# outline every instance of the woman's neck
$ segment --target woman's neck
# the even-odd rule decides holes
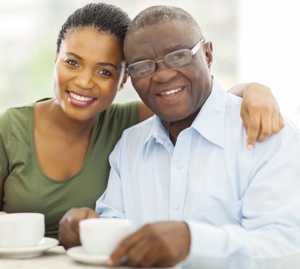
[[[53,128],[58,129],[56,130],[62,132],[69,136],[76,137],[80,137],[85,136],[90,134],[93,127],[96,121],[96,117],[92,119],[85,121],[79,121],[71,118],[64,112],[59,104],[55,100],[51,100],[46,103],[40,105],[44,107],[40,109],[43,110],[45,117],[50,120],[49,124]]]

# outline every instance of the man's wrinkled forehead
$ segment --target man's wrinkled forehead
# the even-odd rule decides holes
[[[201,38],[202,36],[200,28],[185,21],[173,20],[165,22],[160,22],[156,24],[141,27],[135,31],[128,34],[126,38],[125,45],[124,47],[126,56],[130,55],[131,57],[136,54],[137,50],[141,51],[142,50],[144,51],[149,49],[158,48],[165,50],[178,49],[182,47],[187,47],[191,46]],[[144,49],[140,48],[142,45]]]
[[[135,31],[146,26],[158,24],[175,20],[187,22],[191,24],[198,25],[194,18],[188,12],[181,8],[174,6],[162,5],[158,5],[156,6],[151,6],[147,8],[142,11],[134,18],[132,22],[129,26],[127,33],[130,33]]]

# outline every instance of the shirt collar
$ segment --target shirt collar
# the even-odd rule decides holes
[[[227,94],[215,80],[213,80],[213,85],[212,90],[210,95],[206,101],[192,124],[191,128],[195,130],[206,139],[211,142],[221,147],[224,147],[225,141],[225,121],[226,97]]]
[[[152,142],[150,141],[155,141],[160,143],[163,144],[163,142],[169,139],[168,137],[167,130],[166,130],[158,116],[154,116],[152,120],[152,124],[150,130],[150,131],[145,141],[145,144]]]
[[[225,134],[224,125],[225,123],[224,118],[225,114],[226,98],[226,93],[214,79],[211,93],[198,114],[191,126],[191,128],[195,130],[202,136],[209,141],[221,147],[224,147]],[[152,125],[149,133],[145,140],[145,145],[153,141],[155,141],[162,144],[169,139],[167,132],[158,116],[154,116],[152,120]]]

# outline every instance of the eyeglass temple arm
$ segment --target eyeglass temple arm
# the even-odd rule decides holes
[[[202,39],[198,41],[196,45],[192,48],[191,53],[192,51],[192,55],[195,55],[200,48],[201,44],[206,40]]]

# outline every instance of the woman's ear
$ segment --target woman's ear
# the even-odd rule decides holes
[[[54,63],[56,63],[59,57],[59,53],[61,53],[59,51],[55,53]]]

